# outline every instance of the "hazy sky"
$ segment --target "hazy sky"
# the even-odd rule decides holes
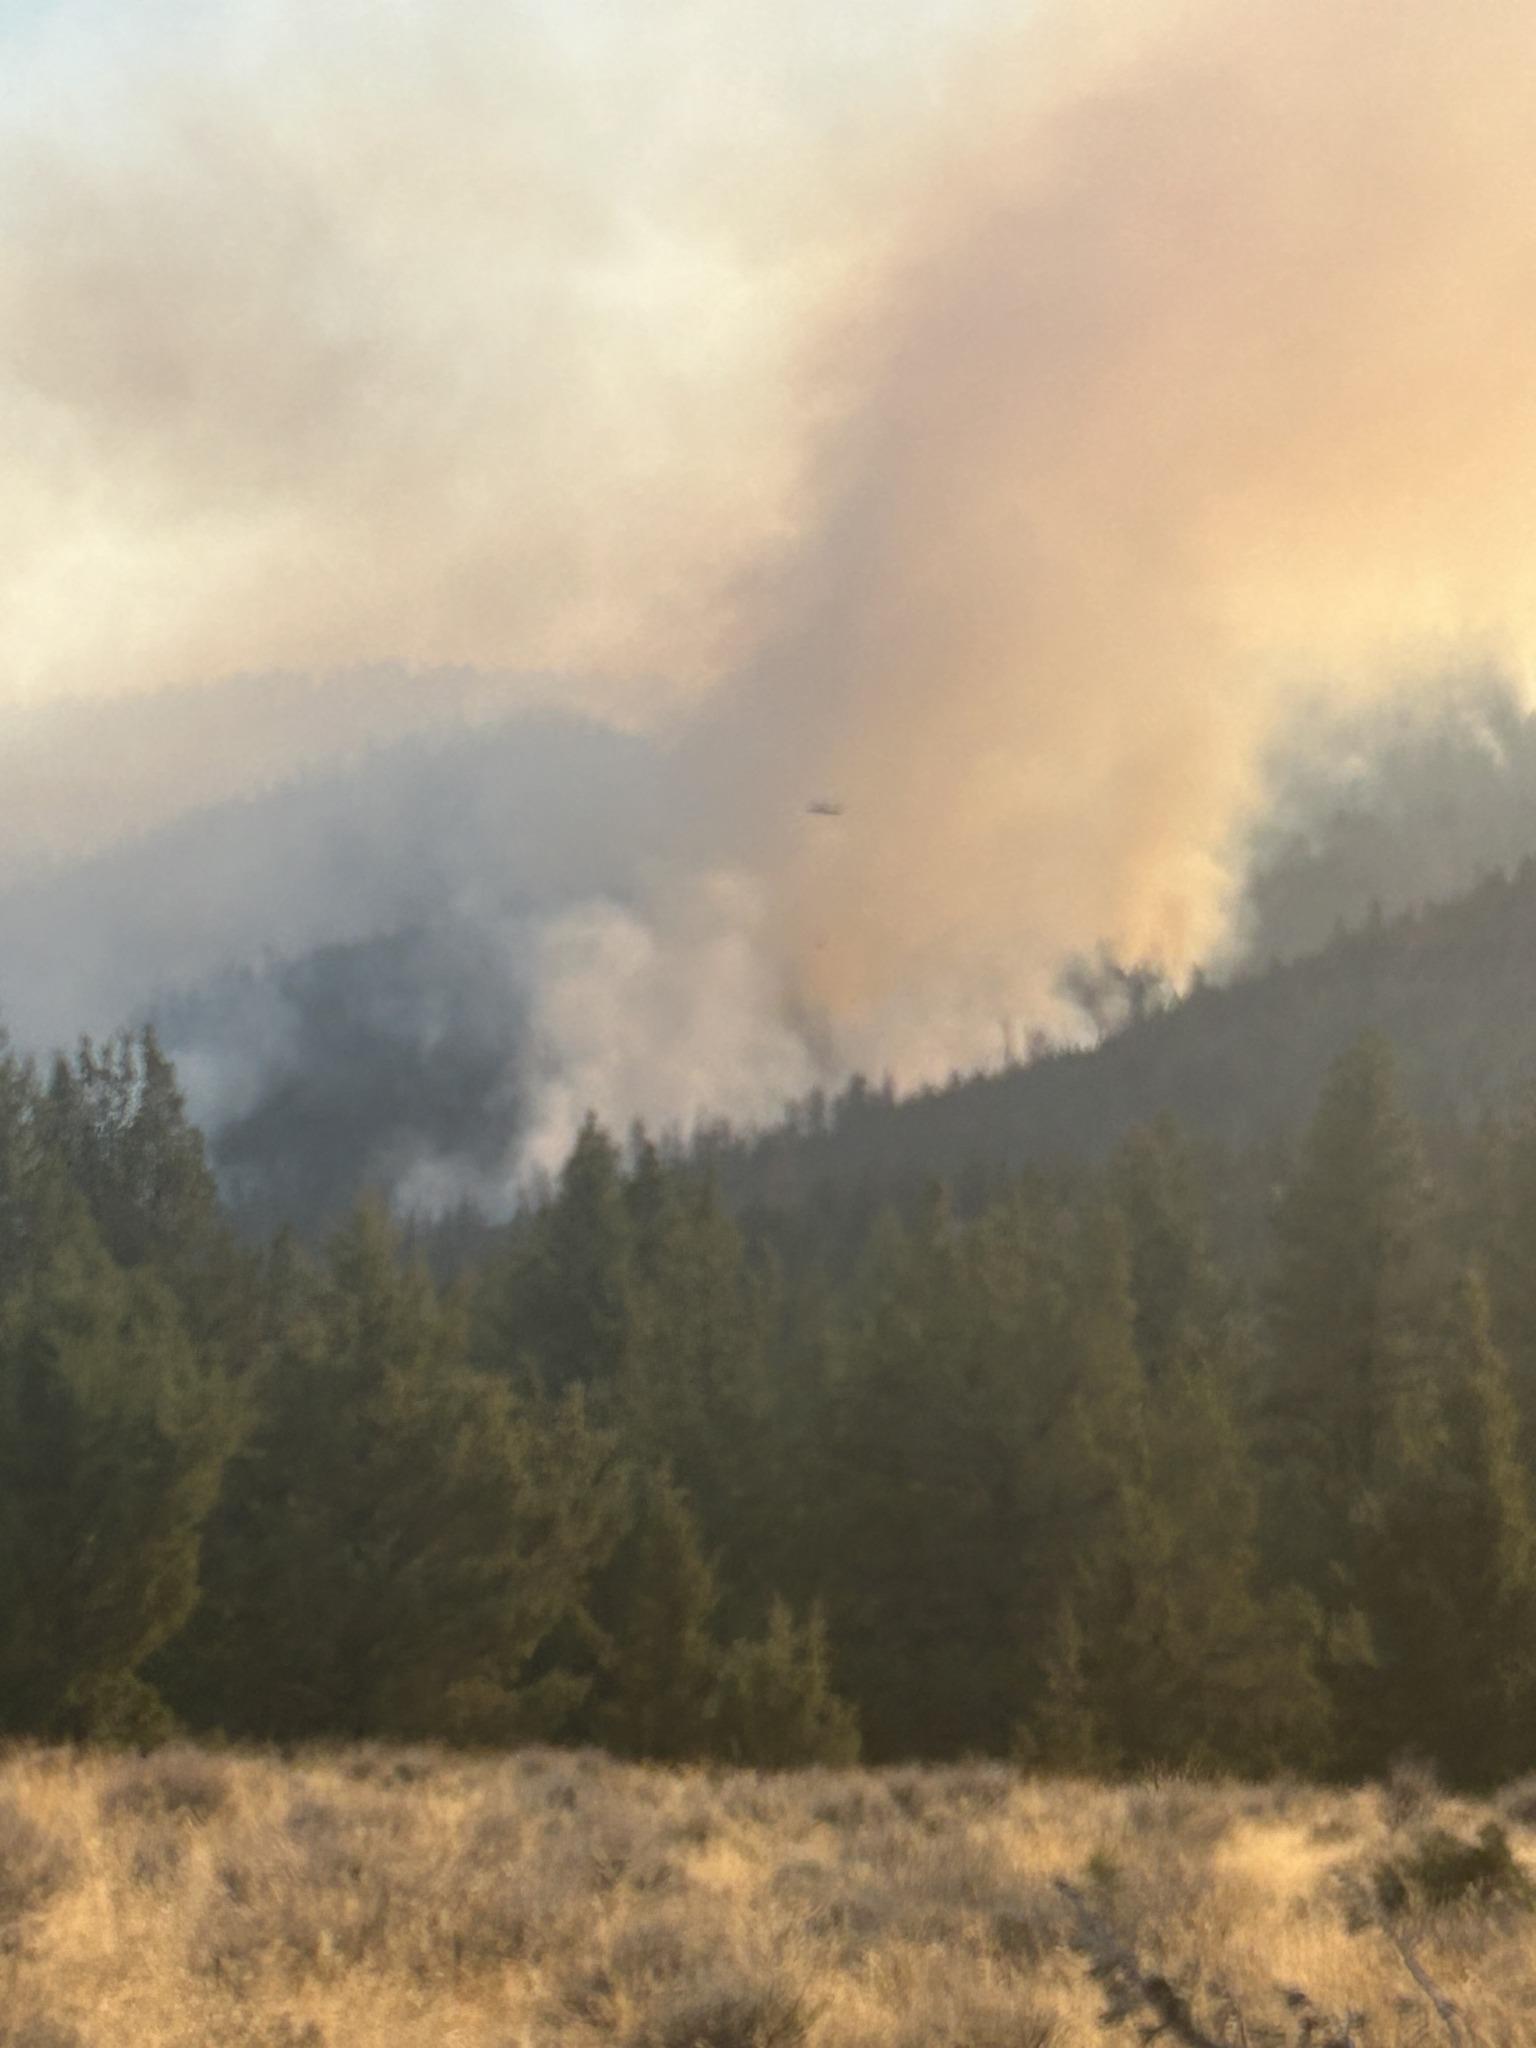
[[[0,108],[0,476],[0,870],[168,815],[441,712],[453,722],[542,697],[648,734],[650,844],[583,810],[579,772],[564,806],[612,887],[579,886],[531,937],[553,1147],[584,1100],[622,1119],[644,1073],[668,1070],[671,1105],[727,1100],[744,1075],[867,1066],[915,1081],[996,1048],[1000,1019],[1051,1020],[1062,961],[1097,944],[1183,972],[1222,942],[1271,740],[1318,694],[1344,707],[1481,658],[1525,677],[1535,650],[1536,8],[1500,0],[1040,0],[1028,7],[808,0],[610,0],[569,8],[241,0],[219,8],[56,10],[41,33],[11,40]],[[233,912],[204,920],[231,952],[260,946],[270,881],[254,810]],[[29,916],[64,966],[94,953],[34,898]],[[348,902],[317,829],[311,907]],[[150,972],[128,905],[113,914],[113,955]],[[105,728],[58,707],[79,696],[114,702]],[[807,798],[845,798],[845,817],[807,826]],[[403,854],[396,896],[419,900]]]
[[[242,670],[398,660],[702,677],[728,653],[732,585],[784,534],[821,390],[802,353],[820,339],[819,312],[899,218],[913,151],[991,0],[865,0],[844,8],[734,0],[528,4],[104,4],[15,5],[0,97],[0,397],[0,698],[12,704],[187,684]]]

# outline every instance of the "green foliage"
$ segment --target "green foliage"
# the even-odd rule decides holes
[[[626,1367],[634,1325],[634,1245],[617,1148],[591,1117],[582,1128],[551,1201],[515,1232],[501,1262],[485,1276],[476,1349],[479,1362],[518,1381],[530,1379],[545,1391],[557,1395],[577,1386],[610,1391]]]
[[[1403,1442],[1380,1487],[1364,1552],[1362,1584],[1377,1650],[1361,1718],[1383,1754],[1405,1749],[1447,1760],[1457,1782],[1491,1785],[1511,1776],[1524,1762],[1536,1699],[1536,1530],[1507,1365],[1492,1340],[1486,1297],[1478,1276],[1467,1273],[1452,1292],[1435,1348],[1433,1408],[1421,1433]]]
[[[1363,1511],[1403,1443],[1423,1430],[1430,1368],[1426,1347],[1438,1286],[1426,1175],[1418,1135],[1399,1101],[1392,1055],[1382,1040],[1367,1037],[1341,1057],[1330,1074],[1275,1221],[1277,1253],[1267,1307],[1272,1362],[1264,1407],[1274,1554],[1279,1572],[1304,1586],[1334,1615],[1357,1603]]]
[[[871,1754],[880,1758],[1002,1750],[1041,1677],[1040,1652],[1066,1576],[1099,1573],[1141,1446],[1140,1392],[1121,1242],[1105,1215],[1042,1190],[1019,1192],[966,1231],[936,1196],[909,1234],[889,1225],[833,1398],[829,1438],[837,1471],[824,1518],[828,1605],[841,1681],[859,1705]]]
[[[46,1127],[51,1148],[66,1164],[73,1187],[83,1197],[108,1250],[123,1265],[157,1264],[162,1271],[183,1270],[205,1252],[223,1228],[214,1183],[206,1162],[202,1137],[188,1122],[175,1074],[151,1029],[134,1036],[124,1034],[100,1046],[83,1038],[73,1061],[56,1060],[46,1096]]]
[[[462,1320],[420,1269],[404,1266],[383,1213],[366,1206],[337,1238],[295,1317],[264,1384],[261,1419],[235,1460],[209,1537],[206,1603],[180,1661],[187,1703],[231,1732],[280,1738],[320,1732],[356,1737],[391,1734],[483,1741],[508,1739],[540,1725],[540,1700],[525,1685],[540,1645],[575,1606],[612,1540],[614,1504],[607,1443],[583,1422],[578,1399],[543,1405],[468,1367]]]
[[[706,1546],[726,1567],[728,1619],[739,1622],[744,1610],[758,1611],[774,1589],[765,1569],[773,1543],[773,1506],[778,1467],[768,1355],[772,1290],[765,1276],[749,1265],[741,1232],[721,1207],[712,1180],[689,1169],[664,1165],[642,1140],[626,1194],[634,1246],[629,1318],[622,1347],[625,1363],[620,1403],[624,1436],[644,1463],[666,1466],[687,1496]]]
[[[707,1753],[721,1656],[710,1633],[717,1597],[714,1576],[699,1546],[694,1520],[684,1497],[667,1477],[654,1473],[642,1484],[636,1515],[621,1545],[605,1591],[612,1619],[607,1660],[611,1675],[596,1727],[604,1742],[620,1754],[665,1761],[693,1760]]]
[[[1378,1906],[1391,1917],[1419,1908],[1439,1909],[1470,1900],[1483,1904],[1498,1902],[1529,1910],[1536,1906],[1536,1886],[1515,1856],[1503,1827],[1491,1820],[1482,1827],[1475,1842],[1468,1843],[1443,1828],[1422,1833],[1409,1852],[1378,1864],[1373,1881]]]
[[[1167,1119],[1129,1134],[1109,1166],[1109,1190],[1126,1232],[1135,1348],[1148,1381],[1155,1384],[1177,1365],[1192,1341],[1208,1331],[1218,1315],[1217,1280],[1211,1256],[1206,1195],[1192,1150],[1182,1133]]]
[[[843,1765],[856,1761],[860,1746],[857,1716],[832,1690],[825,1626],[817,1611],[798,1624],[785,1602],[774,1602],[763,1638],[737,1644],[726,1658],[715,1709],[715,1737],[720,1753],[732,1762],[764,1769],[788,1769],[812,1764]]]
[[[232,1432],[219,1384],[199,1367],[171,1295],[150,1273],[126,1273],[110,1259],[86,1215],[65,1205],[25,1274],[0,1299],[0,1725],[13,1734],[139,1740],[162,1724],[163,1711],[141,1672],[184,1623],[196,1600],[200,1543]]]
[[[1524,1120],[1436,1139],[1437,1189],[1382,1044],[1362,1041],[1338,1062],[1281,1185],[1268,1244],[1232,1230],[1203,1158],[1170,1123],[1132,1134],[1107,1163],[1015,1179],[988,1171],[881,1206],[879,1186],[819,1197],[792,1232],[730,1210],[711,1171],[636,1134],[626,1154],[589,1121],[557,1185],[500,1231],[463,1236],[481,1263],[445,1291],[366,1204],[314,1264],[292,1238],[247,1252],[229,1234],[167,1063],[147,1037],[82,1048],[45,1083],[0,1047],[0,1733],[147,1741],[181,1719],[254,1740],[384,1736],[486,1743],[565,1736],[664,1761],[718,1755],[769,1769],[850,1759],[1004,1754],[1064,1772],[1377,1770],[1414,1753],[1454,1783],[1493,1784],[1536,1763],[1536,1540],[1522,1380],[1536,1354],[1517,1265],[1536,1168]],[[805,1126],[810,1144],[889,1111],[869,1092]],[[1277,1178],[1270,1149],[1223,1175]]]

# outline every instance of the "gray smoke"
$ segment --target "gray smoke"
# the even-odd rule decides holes
[[[1511,872],[1536,854],[1536,721],[1507,679],[1487,674],[1442,680],[1367,712],[1288,734],[1275,751],[1265,808],[1250,835],[1247,884],[1225,957],[1236,967],[1292,959],[1323,947],[1336,932],[1456,896],[1490,874]]]
[[[330,682],[266,744],[255,690],[214,690],[188,770],[169,736],[135,791],[111,789],[89,867],[19,882],[0,908],[0,979],[26,1031],[78,1004],[77,1021],[261,955],[452,922],[506,958],[516,1131],[491,1179],[556,1156],[580,1115],[768,1114],[785,1093],[857,1064],[910,1082],[995,1053],[998,1022],[1059,1023],[1062,963],[1097,946],[1178,977],[1228,946],[1272,749],[1308,704],[1348,713],[1396,695],[1403,676],[1489,663],[1525,675],[1536,619],[1526,548],[1536,476],[1536,395],[1522,343],[1536,315],[1536,16],[1507,0],[1402,0],[1389,29],[1370,0],[1203,0],[968,13],[981,44],[813,28],[814,11],[666,5],[643,25],[604,5],[574,28],[545,11],[341,9],[321,33],[253,0],[167,63],[129,65],[90,119],[4,143],[0,661],[33,707],[31,789],[60,755],[50,699],[275,670],[321,675],[399,660],[427,701],[450,663],[446,718],[384,694],[399,755],[357,757],[366,718],[331,714]],[[554,704],[632,736],[618,781],[521,725],[510,711]],[[68,764],[0,871],[62,851],[100,773]]]

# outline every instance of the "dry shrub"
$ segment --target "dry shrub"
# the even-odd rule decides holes
[[[704,1847],[719,1837],[723,1831],[720,1817],[698,1810],[675,1822],[670,1829],[670,1839],[677,1844],[698,1848]]]
[[[329,2038],[319,2022],[311,2018],[298,2018],[280,2011],[275,2014],[243,2014],[231,2034],[218,2044],[218,2048],[329,2048]]]
[[[901,2031],[881,2048],[1051,2048],[1058,2037],[1056,2022],[1046,2015],[1010,2008],[966,2013],[950,2023],[940,2022],[937,2027],[928,2018]]]
[[[1418,1837],[1410,1850],[1378,1865],[1374,1879],[1375,1894],[1382,1911],[1392,1916],[1415,1908],[1440,1909],[1470,1901],[1484,1905],[1507,1904],[1529,1912],[1536,1904],[1536,1886],[1514,1855],[1506,1834],[1496,1821],[1484,1823],[1475,1842],[1466,1842],[1444,1829],[1434,1829]]]
[[[1425,1759],[1405,1757],[1394,1763],[1380,1789],[1381,1810],[1387,1826],[1393,1830],[1425,1824],[1441,1799],[1441,1788],[1432,1765]]]
[[[243,1985],[267,1970],[291,1978],[335,1976],[380,1948],[387,1934],[392,1909],[397,1906],[384,1858],[377,1853],[372,1808],[361,1799],[346,1811],[324,1800],[304,1797],[292,1803],[280,1830],[236,1830],[216,1865],[213,1896],[193,1934],[189,1959],[195,1973]]]
[[[100,1812],[107,1823],[122,1815],[145,1820],[168,1818],[204,1825],[223,1810],[230,1797],[229,1771],[195,1750],[178,1748],[162,1750],[127,1762],[110,1779],[101,1796]]]
[[[165,1891],[177,1881],[184,1867],[185,1849],[181,1828],[175,1824],[163,1824],[152,1828],[141,1828],[130,1840],[129,1873],[133,1885],[148,1891]]]
[[[882,1824],[890,1819],[891,1803],[888,1795],[877,1781],[869,1784],[845,1786],[814,1802],[811,1809],[815,1820],[840,1832],[856,1832],[871,1825]]]
[[[195,1931],[189,1961],[195,1973],[245,1987],[267,1974],[282,1980],[335,1981],[357,1968],[387,1964],[422,1982],[503,1968],[531,1952],[541,1917],[526,1872],[511,1876],[472,1857],[417,1856],[390,1838],[391,1831],[357,1826],[314,1801],[289,1818],[286,1839],[253,1844],[247,1854],[219,1866],[217,1895]]]
[[[399,1750],[373,1741],[354,1746],[341,1761],[341,1770],[346,1777],[358,1783],[408,1787],[427,1783],[440,1773],[443,1761],[432,1751],[423,1749]]]
[[[29,1753],[0,1759],[0,1881],[13,1886],[12,1920],[50,1908],[0,1959],[0,2048],[509,2048],[1087,2048],[1162,2022],[1146,2004],[1106,2037],[1104,1982],[1095,1979],[1054,1880],[1076,1877],[1083,1901],[1225,2048],[1294,2042],[1304,2021],[1320,2048],[1358,2011],[1349,2040],[1405,2048],[1435,2038],[1436,2009],[1405,1957],[1451,2000],[1484,2048],[1527,2048],[1536,2001],[1536,1921],[1485,1880],[1500,1853],[1479,1834],[1510,1803],[1442,1800],[1439,1812],[1479,1871],[1447,1907],[1430,1902],[1440,1867],[1416,1878],[1413,1912],[1387,1919],[1369,1889],[1375,1865],[1414,1857],[1427,1830],[1392,1831],[1376,1791],[1036,1781],[993,1766],[777,1775],[646,1769],[545,1752],[502,1759],[376,1750],[285,1760],[223,1753],[208,1765],[228,1796],[205,1817],[165,1792],[188,1759]]]
[[[67,1887],[73,1874],[73,1860],[59,1839],[36,1822],[11,1799],[0,1798],[0,1933],[13,1936],[18,1923],[47,1906]]]
[[[808,2039],[812,2016],[802,1995],[780,1986],[717,1988],[687,1999],[631,2035],[629,2048],[797,2048]]]
[[[1003,1964],[1025,1971],[1038,1967],[1049,1952],[1060,1943],[1059,1918],[1043,1898],[1031,1908],[999,1911],[992,1916],[990,1930],[992,1950]]]
[[[933,1788],[944,1805],[968,1813],[994,1813],[1006,1806],[1020,1778],[1015,1768],[999,1763],[978,1763],[952,1769],[937,1777]]]
[[[1170,1775],[1156,1778],[1132,1793],[1125,1806],[1126,1826],[1131,1833],[1178,1840],[1186,1848],[1211,1849],[1229,1833],[1234,1819],[1232,1804],[1222,1788],[1200,1780]]]
[[[0,2048],[85,2048],[81,2035],[73,2025],[41,2014],[32,2014],[24,2016],[0,2018]]]
[[[529,1816],[511,1804],[498,1803],[475,1814],[470,1825],[465,1852],[466,1860],[476,1865],[511,1866],[521,1857],[530,1832]]]
[[[624,1924],[614,1935],[609,1952],[609,1965],[616,1980],[633,1989],[651,1990],[679,1984],[690,1976],[704,1973],[715,1945],[711,1927],[683,1911],[674,1910]]]

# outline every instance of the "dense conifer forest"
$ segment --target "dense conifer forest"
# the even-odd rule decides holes
[[[1419,1118],[1390,1042],[1370,1032],[1343,1044],[1296,1125],[1192,1136],[1165,1115],[1048,1165],[973,1146],[968,1172],[804,1176],[768,1203],[744,1168],[793,1145],[669,1147],[587,1126],[547,1197],[498,1228],[465,1219],[404,1232],[367,1199],[320,1244],[236,1231],[153,1035],[83,1047],[45,1072],[9,1055],[0,1070],[0,1718],[9,1735],[146,1742],[167,1731],[289,1744],[314,1738],[596,1742],[623,1756],[755,1763],[1011,1756],[1045,1769],[1360,1775],[1417,1755],[1459,1783],[1490,1784],[1536,1765],[1536,1106],[1506,1089],[1501,1108]],[[1200,995],[1171,1016],[1144,1016],[1092,1057],[1107,1089],[1134,1039],[1200,1016]],[[1285,1099],[1260,1045],[1248,1070],[1256,1103]],[[1498,883],[1472,904],[1492,924],[1520,885]],[[801,1158],[859,1126],[847,1103]],[[1398,930],[1340,944],[1406,948]]]

